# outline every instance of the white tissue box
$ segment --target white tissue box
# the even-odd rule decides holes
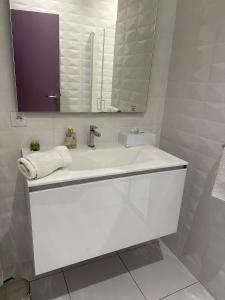
[[[125,146],[126,147],[132,147],[148,145],[156,145],[156,135],[147,131],[136,133],[132,133],[129,131],[125,131],[123,132],[119,132],[118,139],[119,143]]]

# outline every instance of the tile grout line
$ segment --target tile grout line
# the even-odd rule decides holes
[[[149,300],[147,298],[142,291],[138,284],[134,278],[126,265],[120,256],[121,255],[117,252],[116,252],[118,256],[118,257],[125,268],[128,272],[131,278],[140,292],[144,298],[145,300]]]
[[[174,292],[163,297],[158,299],[158,300],[162,300],[165,299],[170,296],[175,295],[175,294],[188,288],[199,283],[199,281],[197,281],[189,285]]]
[[[68,294],[70,300],[72,300],[71,297],[68,285],[66,279],[63,269],[62,271],[63,277],[65,282]]]

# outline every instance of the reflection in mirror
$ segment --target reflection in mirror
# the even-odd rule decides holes
[[[10,0],[15,69],[18,106],[18,111],[49,111],[72,112],[145,112],[147,102],[152,56],[154,48],[158,0],[137,0],[133,1],[121,0],[58,0],[52,1],[20,0]]]

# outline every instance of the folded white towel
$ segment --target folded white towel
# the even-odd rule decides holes
[[[221,200],[224,200],[225,202],[225,148],[223,152],[223,153],[218,170],[218,173],[216,177],[214,186],[212,192],[212,196]]]
[[[46,176],[50,174],[56,170],[67,166],[71,163],[72,159],[69,150],[64,146],[58,146],[53,149],[49,151],[43,152],[38,152],[32,153],[23,158],[18,159],[18,168],[20,171],[26,178],[31,179],[37,179]]]

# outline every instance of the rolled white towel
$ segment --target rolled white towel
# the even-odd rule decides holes
[[[212,196],[218,199],[225,201],[225,150],[224,148],[223,153],[220,162],[217,175],[215,181],[214,186],[212,192]]]
[[[28,179],[36,179],[47,176],[56,170],[67,166],[71,163],[72,159],[69,151],[66,146],[58,146],[53,149],[45,152],[38,152],[32,153],[23,158],[18,159],[18,168],[23,175]]]

